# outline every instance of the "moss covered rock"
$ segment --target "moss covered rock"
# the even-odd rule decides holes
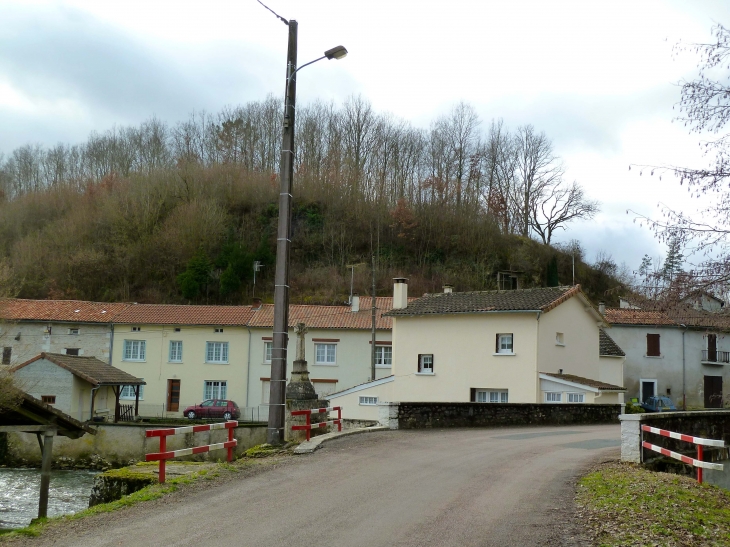
[[[121,469],[110,470],[96,476],[89,501],[89,507],[118,500],[127,495],[142,489],[149,485],[154,484],[158,482],[157,476],[153,474],[135,472],[131,471],[127,468],[119,468]]]

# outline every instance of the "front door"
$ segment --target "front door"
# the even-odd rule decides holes
[[[180,390],[180,386],[181,380],[176,380],[170,379],[168,380],[167,399],[167,403],[166,410],[172,412],[176,412],[179,410]]]
[[[708,351],[708,355],[707,360],[711,362],[717,362],[717,336],[714,334],[708,334],[707,341]]]
[[[723,408],[722,383],[722,376],[704,376],[704,404],[705,408]]]
[[[652,379],[652,381],[642,381],[641,392],[641,402],[645,402],[650,397],[655,396],[655,383]]]

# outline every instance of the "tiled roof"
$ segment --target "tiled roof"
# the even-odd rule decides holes
[[[541,374],[565,381],[583,385],[601,390],[620,391],[626,391],[626,388],[591,379],[569,374],[565,374],[541,372],[539,373]]]
[[[570,287],[560,287],[525,289],[502,291],[482,291],[427,294],[409,303],[406,308],[393,310],[386,315],[395,317],[400,316],[440,314],[497,312],[502,311],[523,311],[540,310],[546,312],[573,296],[580,293],[580,285]]]
[[[294,327],[297,323],[304,322],[308,328],[335,329],[371,329],[371,297],[360,297],[360,311],[352,313],[350,305],[335,305],[331,306],[317,305],[290,305],[289,320],[289,326]],[[376,329],[386,330],[392,329],[392,318],[383,315],[392,308],[392,297],[376,297]],[[274,306],[270,304],[263,304],[259,310],[254,309],[249,325],[253,327],[272,328]]]
[[[94,385],[140,385],[147,384],[143,380],[135,377],[94,357],[78,356],[71,356],[63,354],[49,353],[42,353],[32,359],[12,368],[10,372],[14,372],[38,360],[45,359],[67,370]]]
[[[135,304],[128,307],[115,318],[115,323],[126,324],[186,325],[206,325],[245,326],[253,315],[252,306],[182,305],[152,304]]]
[[[608,334],[603,329],[599,329],[599,356],[617,356],[621,357],[626,355],[624,352]]]
[[[2,299],[0,303],[0,319],[12,321],[57,321],[87,323],[109,323],[121,312],[131,305],[127,303],[107,303],[71,300],[36,300],[14,299]]]
[[[605,308],[604,316],[609,323],[620,325],[653,325],[678,326],[676,322],[674,321],[663,312],[646,310],[622,308]]]

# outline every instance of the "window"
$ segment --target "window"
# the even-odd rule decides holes
[[[497,342],[496,353],[503,354],[513,354],[513,334],[496,334]]]
[[[583,403],[585,402],[583,393],[568,393],[568,403]]]
[[[564,333],[560,332],[556,332],[556,345],[563,346],[565,345],[564,338]]]
[[[657,357],[661,356],[660,351],[660,334],[647,334],[647,351],[646,356]]]
[[[12,349],[12,347],[5,347],[3,348],[2,359],[2,364],[5,365],[9,365],[11,361]]]
[[[418,359],[418,372],[424,374],[433,374],[433,354],[419,354]]]
[[[55,404],[56,402],[56,396],[54,395],[42,395],[40,400],[44,403],[49,404]]]
[[[79,355],[79,348],[65,348],[66,355],[77,356]]]
[[[228,363],[228,342],[206,342],[206,363]]]
[[[120,393],[120,399],[129,400],[135,400],[135,386],[126,385],[128,386],[122,386]],[[143,401],[144,389],[144,385],[139,385],[139,399]]]
[[[124,340],[123,357],[123,361],[144,361],[146,357],[146,341],[140,340]]]
[[[328,343],[315,343],[315,364],[319,364],[334,365],[336,362],[336,344]]]
[[[169,362],[182,362],[182,341],[170,341],[169,352]]]
[[[392,346],[376,346],[375,353],[375,365],[381,367],[392,367]]]
[[[550,403],[560,403],[562,400],[562,393],[560,392],[545,392],[545,402]]]
[[[79,335],[80,330],[78,329],[80,328],[69,328],[69,335]]]
[[[203,398],[207,400],[212,399],[227,399],[227,381],[204,381],[204,394]]]
[[[359,404],[364,406],[368,406],[377,405],[378,401],[378,397],[372,397],[362,396],[360,397],[359,398]]]
[[[179,327],[175,327],[174,330],[174,332],[181,332],[181,328]]]
[[[272,361],[273,343],[272,341],[268,341],[264,342],[264,363],[267,364],[271,364]]]
[[[223,328],[214,328],[214,332],[217,333],[223,333]]]
[[[474,398],[475,402],[486,403],[508,403],[508,391],[490,390],[476,390]]]
[[[141,331],[141,327],[137,326],[133,326],[132,328],[131,326],[131,331],[134,332],[139,332]]]

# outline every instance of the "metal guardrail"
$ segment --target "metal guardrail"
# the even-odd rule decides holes
[[[724,468],[723,464],[719,464],[703,461],[703,446],[722,448],[726,446],[723,440],[706,439],[687,435],[646,425],[641,425],[641,431],[647,432],[697,445],[697,458],[695,459],[647,442],[642,440],[642,447],[672,458],[697,468],[697,479],[700,484],[703,482],[703,469],[709,469],[722,471]]]

